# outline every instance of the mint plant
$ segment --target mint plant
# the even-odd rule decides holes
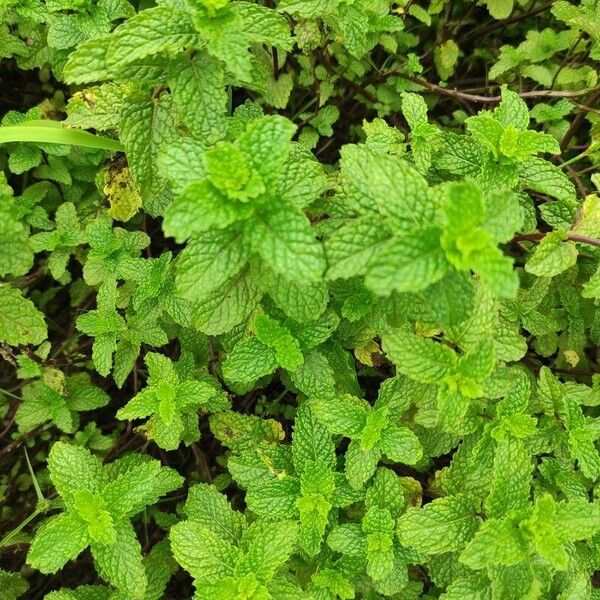
[[[233,511],[218,490],[201,484],[190,490],[184,509],[187,518],[173,527],[170,537],[174,554],[180,564],[194,577],[197,596],[210,595],[216,598],[249,597],[268,597],[270,590],[280,588],[280,593],[293,594],[298,588],[284,579],[279,580],[276,575],[279,568],[290,557],[295,544],[297,529],[293,522],[284,520],[274,523],[264,520],[258,520],[248,526],[241,514]]]
[[[0,0],[0,554],[0,597],[54,600],[396,600],[594,600],[600,596],[599,420],[600,266],[599,10],[596,2],[358,0]]]
[[[193,379],[184,361],[175,365],[166,357],[157,353],[149,353],[144,357],[148,370],[148,386],[131,399],[128,404],[118,411],[117,417],[121,419],[132,419],[150,417],[145,426],[149,438],[154,440],[161,447],[167,450],[175,450],[183,440],[188,444],[199,439],[197,416],[198,410],[211,411],[225,410],[229,408],[228,399],[211,380],[201,381]]]
[[[90,545],[96,566],[103,577],[117,588],[142,599],[147,583],[139,545],[129,518],[165,494],[179,488],[183,479],[171,469],[162,467],[157,461],[131,454],[105,466],[86,450],[57,441],[48,457],[48,466],[53,484],[64,502],[65,511],[51,518],[40,528],[32,542],[28,555],[28,562],[43,572],[50,573],[58,570],[69,560],[75,558]]]

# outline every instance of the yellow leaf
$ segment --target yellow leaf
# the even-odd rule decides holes
[[[110,207],[107,212],[113,219],[125,222],[132,218],[138,211],[142,205],[142,199],[139,191],[133,181],[128,167],[124,167],[115,171],[109,170],[108,180],[103,189],[110,203]]]
[[[355,349],[354,353],[357,359],[363,364],[369,366],[374,366],[377,362],[377,356],[381,355],[381,350],[379,346],[375,341],[371,340],[364,345]]]

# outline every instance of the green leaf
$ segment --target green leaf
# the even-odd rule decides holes
[[[6,600],[15,600],[24,594],[28,590],[29,585],[25,579],[18,573],[10,572],[0,569],[0,587],[6,595]]]
[[[417,292],[427,287],[442,278],[450,266],[446,259],[444,252],[440,244],[440,230],[431,228],[415,231],[385,244],[369,261],[365,283],[367,287],[379,295],[389,295],[392,291],[405,292]]]
[[[470,540],[480,525],[480,518],[476,516],[473,503],[466,497],[459,495],[436,499],[422,508],[412,508],[399,518],[397,526],[397,532],[401,543],[428,554],[436,554],[459,550]]]
[[[47,336],[47,327],[43,316],[29,299],[23,297],[19,290],[8,285],[0,285],[0,341],[14,346],[24,344],[40,344]]]
[[[365,426],[369,410],[368,404],[364,401],[351,395],[344,395],[331,398],[327,398],[315,400],[311,402],[311,406],[316,416],[327,428],[331,433],[344,435],[350,437],[354,437],[360,434]]]
[[[133,528],[128,522],[123,521],[115,524],[116,538],[114,544],[108,546],[97,542],[92,542],[91,549],[95,563],[101,576],[122,592],[132,594],[133,598],[143,598],[147,584],[147,580],[142,561],[141,548]]]
[[[87,523],[87,528],[90,539],[90,543],[99,543],[105,545],[113,545],[116,541],[116,533],[113,520],[111,515],[106,509],[106,504],[102,498],[98,495],[94,494],[87,490],[78,490],[74,495],[74,506],[75,510],[81,519]]]
[[[238,140],[238,146],[247,157],[251,169],[257,171],[267,189],[277,184],[286,159],[291,149],[290,141],[296,129],[295,125],[288,120],[278,115],[262,117],[252,122]]]
[[[450,39],[436,46],[434,52],[434,59],[437,71],[441,79],[445,80],[452,76],[455,70],[460,53],[460,49],[454,40]]]
[[[346,279],[366,273],[368,263],[374,260],[376,266],[379,253],[385,246],[384,242],[389,239],[390,233],[380,220],[371,216],[367,216],[351,221],[339,228],[325,243],[325,250],[328,264],[327,279],[333,279],[342,278]]]
[[[245,522],[242,514],[232,509],[225,496],[220,493],[212,486],[205,484],[193,485],[189,490],[184,509],[186,515],[217,535],[234,543],[240,541]]]
[[[260,580],[266,581],[271,579],[280,565],[286,562],[294,550],[297,534],[297,524],[291,521],[279,521],[275,523],[260,520],[253,523],[243,534],[240,546],[246,553],[245,557],[237,566],[237,573],[241,575],[252,573]]]
[[[590,503],[582,500],[573,500],[568,502],[561,502],[556,505],[555,521],[556,533],[561,542],[588,539],[595,535],[600,528],[600,505],[594,502]]]
[[[229,331],[249,316],[260,297],[260,292],[247,270],[244,270],[216,289],[206,292],[197,297],[194,314],[194,321],[197,328],[207,334],[214,335]]]
[[[94,492],[99,490],[100,481],[102,470],[100,461],[87,450],[81,447],[61,442],[57,442],[52,445],[48,458],[48,467],[51,479],[57,491],[69,507],[73,499],[73,493],[77,490],[85,489]]]
[[[66,81],[70,83],[77,84],[87,83],[95,81],[101,81],[110,78],[111,72],[108,67],[106,58],[108,50],[112,40],[109,35],[103,37],[87,40],[81,43],[76,50],[71,53],[67,62],[64,68],[64,76]]]
[[[531,457],[522,440],[517,440],[509,437],[497,445],[494,460],[494,474],[490,493],[485,502],[486,511],[489,517],[493,518],[500,517],[512,510],[519,510],[526,509],[529,505],[529,499],[532,474],[532,464]]]
[[[367,574],[375,580],[383,579],[390,574],[394,566],[393,536],[385,533],[376,532],[367,535]]]
[[[172,551],[178,563],[196,579],[204,581],[214,581],[227,576],[233,575],[241,554],[239,550],[196,521],[188,520],[177,524],[170,530],[170,536]]]
[[[199,233],[192,236],[184,249],[178,256],[177,265],[176,285],[179,292],[186,297],[192,300],[196,299],[200,291],[206,291],[217,288],[222,285],[231,277],[236,276],[249,260],[249,248],[241,231],[235,228],[230,228],[223,230],[212,230]]]
[[[239,15],[242,19],[244,32],[250,39],[254,43],[271,45],[287,51],[291,50],[293,46],[293,41],[290,34],[290,28],[287,20],[275,11],[265,6],[247,3],[234,3],[230,5],[235,14]]]
[[[64,566],[68,561],[76,558],[90,543],[87,525],[76,513],[67,512],[51,518],[42,525],[36,533],[28,552],[27,559],[29,564],[43,573],[54,573]]]
[[[186,441],[184,421],[196,422],[196,414],[199,407],[206,408],[212,398],[217,395],[217,389],[209,383],[181,377],[176,373],[173,363],[165,357],[156,353],[148,353],[145,358],[150,374],[147,387],[137,394],[122,408],[117,413],[117,419],[131,419],[152,416],[147,423],[148,438],[155,440],[158,445],[167,450],[176,450],[182,441]]]
[[[486,0],[485,3],[487,5],[490,15],[496,19],[505,19],[509,17],[513,9],[514,4],[514,0]]]
[[[276,274],[265,268],[260,270],[260,278],[262,287],[281,310],[291,318],[298,322],[312,321],[321,317],[327,306],[329,298],[328,288],[323,281],[311,284],[307,284],[289,279],[285,276]]]
[[[18,208],[11,197],[2,195],[0,202],[0,234],[2,241],[0,245],[0,276],[4,277],[8,275],[19,276],[25,275],[31,268],[33,264],[33,251],[37,251],[34,243],[35,236],[29,237],[29,228],[19,217]]]
[[[405,329],[398,329],[388,332],[383,338],[383,346],[386,353],[395,364],[400,372],[418,381],[425,383],[439,383],[450,371],[456,365],[457,359],[456,354],[447,346],[429,339],[416,335]]]
[[[252,230],[253,247],[269,267],[281,275],[285,276],[290,273],[294,273],[296,280],[306,283],[311,283],[319,280],[324,272],[325,264],[322,247],[312,233],[308,219],[290,204],[282,203],[259,210],[255,215],[256,223]]]
[[[260,341],[268,347],[273,349],[278,363],[284,368],[292,372],[296,370],[304,361],[298,340],[293,336],[287,328],[265,314],[257,316],[254,320],[254,330],[257,337]]]
[[[102,495],[113,513],[120,518],[133,516],[141,511],[147,506],[155,504],[161,497],[181,487],[182,479],[177,472],[172,469],[162,466],[158,460],[134,454],[128,454],[110,463],[103,468],[103,482]]]
[[[224,138],[226,131],[226,109],[227,97],[224,86],[224,73],[223,68],[219,62],[207,54],[199,54],[192,59],[183,59],[173,65],[171,83],[173,98],[180,111],[182,119],[194,137],[204,145],[209,146]]]
[[[566,175],[559,169],[549,162],[539,158],[534,158],[529,159],[518,166],[519,177],[524,188],[532,190],[550,196],[559,200],[567,200],[574,199],[576,195],[574,185]]]
[[[381,451],[377,448],[373,448],[369,450],[363,450],[359,442],[352,440],[345,455],[345,471],[348,481],[353,489],[358,490],[369,480],[374,473],[381,456]]]
[[[322,166],[309,151],[294,143],[291,147],[286,160],[281,168],[277,185],[277,195],[299,208],[305,208],[315,201],[327,187],[327,180],[324,174]]]
[[[159,176],[157,165],[157,158],[159,149],[172,135],[175,122],[173,118],[171,96],[163,94],[156,98],[138,94],[134,94],[127,98],[122,113],[119,127],[120,137],[126,152],[130,169],[134,179],[146,203],[145,209],[152,214],[156,214],[162,211],[165,202],[157,197],[164,193],[165,182]]]
[[[430,226],[435,214],[435,207],[428,200],[428,186],[422,176],[408,163],[397,157],[377,154],[365,146],[345,146],[342,150],[341,171],[363,196],[378,209],[381,215],[388,217],[393,228],[397,231],[406,233],[417,228],[422,228]]]
[[[330,533],[327,538],[327,543],[334,551],[353,556],[362,556],[365,552],[365,545],[366,539],[359,525],[357,524],[344,524],[335,527]]]
[[[120,69],[141,59],[158,53],[178,51],[182,47],[201,44],[201,39],[185,12],[176,10],[171,7],[161,6],[142,11],[122,24],[111,37],[106,57],[108,67],[112,70]]]
[[[461,554],[460,561],[472,569],[481,569],[498,565],[516,565],[528,557],[529,551],[526,539],[514,520],[508,518],[503,520],[490,519],[485,522]]]
[[[506,84],[501,87],[501,101],[497,108],[493,111],[493,116],[505,127],[512,125],[519,130],[524,130],[528,127],[530,119],[529,112],[526,102],[514,91],[509,89]],[[509,3],[504,0],[507,5]]]
[[[427,106],[422,96],[414,93],[402,92],[402,112],[412,132],[420,125],[426,124],[428,122],[427,115]]]
[[[393,426],[383,430],[380,445],[381,449],[387,458],[395,462],[407,464],[415,464],[422,458],[423,452],[421,445],[416,435],[409,428]]]
[[[257,514],[268,518],[279,519],[285,519],[296,515],[298,510],[297,504],[300,491],[300,482],[294,477],[288,476],[282,479],[269,479],[268,481],[260,483],[254,482],[255,485],[250,487],[246,495],[246,501],[250,509]],[[231,468],[231,472],[240,483],[243,481],[237,470],[237,465]],[[248,465],[240,465],[244,469],[248,470]]]
[[[537,247],[534,253],[525,265],[525,269],[529,272],[539,277],[552,277],[561,273],[575,264],[577,260],[578,252],[574,242],[570,241],[566,241],[566,233],[559,230],[546,234]]]
[[[271,374],[278,368],[278,362],[275,350],[265,344],[257,337],[253,336],[242,340],[236,344],[223,363],[223,375],[229,381],[244,385],[251,384],[261,377]]]
[[[335,467],[335,459],[334,446],[327,430],[320,422],[321,419],[317,420],[313,404],[311,402],[310,407],[306,404],[299,408],[296,414],[293,436],[292,453],[294,467],[300,476],[315,468],[315,464],[321,463],[331,470]]]
[[[518,279],[512,267],[512,261],[500,251],[490,233],[483,228],[486,211],[485,199],[479,188],[470,182],[451,184],[448,189],[447,201],[444,206],[445,228],[441,238],[441,244],[450,263],[460,270],[471,269],[482,278],[497,296],[515,296],[518,286]],[[500,126],[491,116],[488,120]]]

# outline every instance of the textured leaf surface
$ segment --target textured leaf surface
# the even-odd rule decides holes
[[[422,552],[433,554],[457,550],[461,548],[473,535],[479,527],[480,520],[475,514],[473,505],[468,499],[460,496],[454,496],[435,500],[421,509],[411,509],[399,519],[397,529],[398,535],[401,542]]]
[[[28,344],[39,344],[47,337],[47,328],[43,315],[37,309],[30,300],[22,296],[19,290],[8,285],[0,285],[0,340],[11,345]]]

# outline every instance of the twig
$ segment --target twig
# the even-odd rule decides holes
[[[570,56],[579,43],[583,40],[585,34],[580,33],[578,37],[575,41],[569,48],[563,58],[559,67],[554,74],[550,85],[550,89],[553,89],[560,73],[564,68]]]
[[[509,18],[497,21],[487,26],[477,30],[472,31],[472,32],[461,37],[461,42],[462,44],[474,38],[485,35],[497,29],[503,28],[507,26],[522,20],[536,15],[546,10],[552,6],[553,2],[548,2],[548,3],[526,12],[524,12]]]
[[[410,81],[440,95],[444,95],[458,99],[474,102],[489,103],[497,103],[502,100],[502,96],[486,96],[471,94],[457,90],[444,87],[393,69],[380,74],[382,79],[391,76],[396,76]],[[517,94],[522,98],[533,98],[544,97],[565,98],[576,97],[595,92],[598,95],[591,98],[593,104],[600,96],[600,86],[595,88],[580,90],[539,90],[524,92]]]
[[[591,96],[587,99],[585,108],[582,108],[573,121],[564,136],[560,144],[561,151],[564,151],[568,147],[570,142],[573,138],[583,123],[589,111],[589,108],[595,106],[600,100],[600,89],[594,89],[587,92],[592,92]]]
[[[584,199],[588,196],[588,192],[584,184],[575,168],[570,165],[565,164],[565,168],[573,180],[576,188],[581,198]]]
[[[45,425],[40,425],[33,429],[24,433],[20,436],[9,443],[0,450],[0,457],[10,452],[21,444],[28,439],[49,428],[51,426],[48,424],[43,424]]]
[[[570,232],[568,232],[566,238],[567,240],[597,247],[600,247],[600,239],[593,238]],[[549,234],[538,232],[537,233],[525,234],[515,236],[512,240],[512,242],[529,241],[534,241],[538,242],[544,239]]]
[[[573,180],[576,188],[580,197],[583,199],[589,194],[579,174],[576,170],[570,163],[570,161],[564,161],[560,155],[556,155],[550,160],[560,168],[564,168],[568,173]]]

